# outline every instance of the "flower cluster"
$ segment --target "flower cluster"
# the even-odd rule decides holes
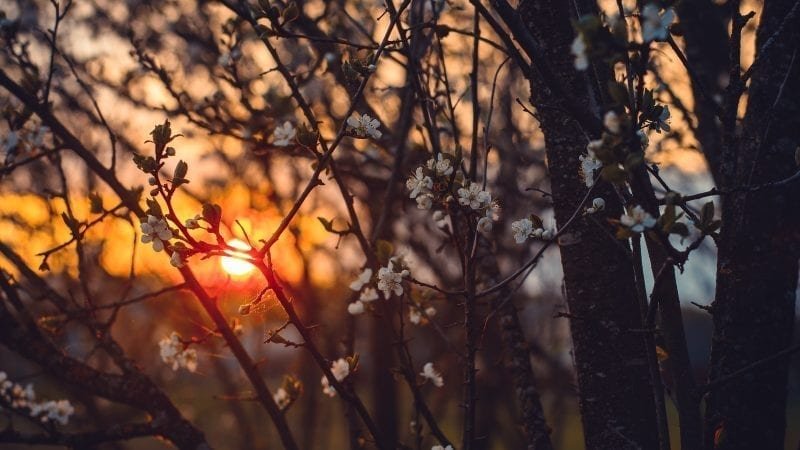
[[[512,222],[511,227],[513,236],[517,244],[524,243],[527,239],[532,237],[536,239],[547,240],[552,240],[556,233],[555,229],[550,229],[544,228],[541,220],[535,216],[531,216],[531,218],[525,218]]]
[[[429,319],[435,315],[437,311],[433,306],[428,306],[424,308],[420,305],[414,304],[409,309],[409,321],[416,325],[424,324]]]
[[[344,380],[350,374],[350,364],[345,358],[340,358],[332,363],[331,367],[331,371],[335,379],[340,382]],[[321,382],[323,389],[323,393],[333,398],[336,394],[335,387],[331,386],[327,377],[323,375]]]
[[[31,383],[24,387],[9,380],[5,372],[0,371],[0,400],[6,406],[16,410],[20,410],[26,412],[30,417],[35,418],[44,423],[51,422],[57,422],[62,425],[66,425],[70,417],[74,412],[74,408],[68,400],[46,401],[40,402],[36,401],[36,395]]]
[[[346,130],[355,136],[361,138],[367,138],[380,139],[383,133],[377,129],[381,126],[379,120],[371,118],[369,115],[356,113],[355,115],[348,118]]]
[[[435,370],[432,362],[427,362],[423,367],[423,371],[419,374],[424,378],[431,381],[434,386],[438,387],[442,387],[444,384],[443,378],[439,372]]]
[[[198,359],[196,350],[188,348],[181,340],[180,334],[172,332],[170,336],[162,339],[159,343],[160,351],[160,355],[164,363],[172,365],[172,370],[177,370],[181,367],[185,367],[190,372],[195,372],[198,364]]]
[[[480,184],[465,179],[461,171],[455,171],[453,163],[450,156],[439,153],[435,158],[429,159],[425,165],[416,168],[414,173],[406,180],[406,186],[409,191],[409,197],[416,200],[418,209],[430,210],[437,206],[444,205],[456,199],[459,205],[466,207],[475,212],[479,213],[477,228],[479,232],[488,232],[492,230],[493,223],[498,217],[499,206],[488,191],[484,190]],[[440,210],[435,210],[433,216],[437,226],[444,226],[446,218],[445,214]]]
[[[355,315],[362,314],[366,309],[366,304],[377,300],[379,296],[376,288],[370,285],[373,280],[373,270],[369,268],[365,268],[359,276],[349,285],[350,289],[360,293],[358,300],[349,304],[347,309],[350,314]]]

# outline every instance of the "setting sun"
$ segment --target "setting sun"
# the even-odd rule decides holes
[[[220,264],[223,270],[230,275],[240,277],[247,275],[255,268],[252,264],[236,257],[230,256],[225,256],[220,259]],[[250,250],[251,247],[246,243],[238,239],[234,239],[228,242],[229,245],[238,249],[245,250]]]

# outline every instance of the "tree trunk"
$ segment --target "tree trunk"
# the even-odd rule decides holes
[[[723,198],[721,239],[719,241],[717,292],[713,306],[714,322],[710,377],[713,381],[790,346],[795,314],[795,293],[798,270],[798,202],[800,189],[797,181],[752,192],[738,192]],[[758,63],[752,78],[747,109],[737,145],[725,149],[723,170],[728,189],[759,185],[788,178],[797,171],[794,156],[800,137],[800,56],[798,52],[800,21],[795,0],[766,1],[757,35]],[[779,450],[784,448],[786,391],[788,360],[784,359],[774,364],[748,372],[716,387],[708,398],[706,420],[706,448]],[[767,43],[776,31],[780,33],[777,39]]]
[[[658,448],[654,401],[647,363],[644,338],[632,331],[642,326],[636,294],[632,263],[622,243],[614,240],[612,230],[591,220],[579,217],[559,243],[565,279],[567,301],[572,319],[571,329],[579,390],[579,400],[587,449]],[[534,71],[531,83],[532,97],[545,137],[556,220],[561,228],[568,221],[586,193],[586,187],[578,175],[579,155],[584,154],[588,140],[586,134],[565,110],[563,97],[541,79],[540,72]],[[527,29],[542,49],[544,61],[534,61],[534,66],[546,62],[567,91],[580,101],[579,107],[598,113],[602,102],[594,92],[598,85],[590,77],[578,74],[573,67],[570,45],[575,35],[569,21],[574,17],[572,3],[557,0],[545,1],[522,0],[519,13]],[[606,201],[608,217],[620,217],[622,207],[611,187],[604,184],[596,188],[594,197],[603,197]]]

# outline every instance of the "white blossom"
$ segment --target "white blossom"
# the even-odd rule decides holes
[[[409,309],[409,321],[414,324],[417,325],[421,322],[422,316],[421,312],[415,307],[413,307]]]
[[[355,281],[353,281],[349,286],[351,290],[356,291],[360,291],[365,285],[369,283],[372,277],[373,271],[369,268],[365,268]]]
[[[426,316],[430,318],[436,315],[437,310],[432,306],[428,306],[425,310],[425,312]]]
[[[347,308],[349,314],[353,315],[357,315],[362,314],[365,310],[364,303],[359,300],[349,304]]]
[[[442,377],[440,373],[434,369],[432,362],[428,362],[423,366],[423,370],[420,374],[425,378],[430,380],[437,387],[442,387],[444,383]]]
[[[172,232],[169,228],[167,221],[163,218],[159,218],[149,214],[146,221],[141,223],[141,230],[143,234],[141,238],[141,243],[148,243],[152,242],[153,248],[157,253],[164,249],[164,242],[168,241],[172,236]]]
[[[605,208],[605,200],[602,198],[597,197],[599,198],[594,198],[592,202],[592,206],[587,208],[586,211],[589,214],[593,214],[602,210]]]
[[[467,186],[458,189],[459,203],[464,206],[468,206],[474,210],[478,210],[491,203],[491,195],[486,191],[482,190],[481,185],[470,181]]]
[[[337,381],[342,381],[348,376],[350,372],[350,368],[349,364],[346,359],[340,358],[332,363],[331,367],[331,371]]]
[[[675,14],[672,9],[668,9],[661,15],[659,7],[653,3],[649,3],[641,10],[642,30],[642,37],[644,42],[657,41],[666,41],[669,35],[669,27],[674,20]]]
[[[340,382],[346,378],[349,374],[350,367],[348,362],[343,357],[332,363],[331,367],[331,371],[335,379]],[[333,398],[336,394],[335,387],[331,386],[327,376],[323,375],[321,379],[321,384],[323,388],[323,393]]]
[[[387,299],[393,294],[399,296],[403,295],[403,289],[402,282],[404,276],[408,276],[408,270],[403,270],[400,272],[395,272],[394,267],[394,258],[391,258],[386,267],[380,268],[378,274],[378,282],[377,286],[380,291],[382,291]]]
[[[514,239],[517,244],[524,243],[532,234],[534,230],[533,226],[533,222],[528,218],[524,218],[519,220],[512,222],[511,227]]]
[[[589,149],[587,151],[587,155],[580,155],[579,159],[581,164],[580,172],[587,188],[591,188],[594,184],[595,178],[595,172],[600,170],[603,166],[602,162],[597,158],[593,150]]]
[[[356,136],[365,138],[370,137],[377,139],[381,138],[382,134],[378,129],[380,126],[380,122],[366,114],[362,115],[356,113],[355,115],[348,118],[347,121],[347,127],[348,131],[353,132]]]
[[[181,366],[191,372],[195,372],[197,368],[198,359],[196,350],[187,348],[182,344],[179,333],[172,332],[170,336],[164,338],[159,342],[160,354],[163,362],[171,365],[172,370],[178,370]]]
[[[371,302],[378,299],[378,294],[375,288],[371,287],[366,287],[361,293],[359,299],[360,302],[365,303]]]
[[[428,160],[426,165],[429,170],[433,170],[439,176],[450,176],[453,172],[453,168],[449,159],[444,157],[442,153],[439,153],[436,158],[432,158]]]
[[[605,128],[613,134],[619,134],[621,130],[621,121],[619,116],[616,112],[612,111],[608,111],[604,116],[604,124]]]
[[[407,179],[406,185],[410,192],[409,196],[413,199],[417,197],[418,195],[427,193],[433,187],[433,180],[428,176],[424,174],[422,167],[418,167],[413,175]]]
[[[31,417],[39,420],[44,423],[51,422],[57,422],[62,425],[67,425],[70,416],[74,414],[74,408],[68,400],[51,400],[39,402],[36,401],[36,395],[32,383],[25,386],[9,381],[6,372],[0,372],[0,397],[4,403],[15,409],[28,411],[18,411],[27,413]]]
[[[284,409],[288,406],[291,401],[291,399],[288,393],[283,387],[277,389],[277,390],[273,396],[273,399],[277,405],[279,409]]]
[[[635,233],[640,233],[647,229],[652,228],[656,223],[658,221],[640,206],[638,205],[631,209],[629,214],[623,214],[620,219],[621,223]]]
[[[323,388],[323,393],[328,396],[330,397],[334,397],[336,395],[336,391],[334,387],[330,385],[329,381],[326,376],[322,375],[324,376],[321,379],[321,384]]]
[[[273,133],[273,145],[282,147],[286,147],[291,145],[293,140],[296,135],[296,130],[293,125],[289,121],[285,121],[283,124],[276,127]]]
[[[417,205],[418,209],[427,210],[431,209],[433,205],[433,196],[429,194],[423,194],[416,197]]]
[[[584,71],[588,68],[589,62],[588,56],[586,52],[587,46],[583,35],[579,33],[572,42],[571,47],[571,52],[574,57],[574,66],[577,70]]]

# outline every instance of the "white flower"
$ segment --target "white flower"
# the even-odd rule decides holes
[[[371,287],[366,287],[361,293],[359,299],[360,302],[365,303],[371,302],[378,299],[378,295],[377,290]]]
[[[277,405],[279,409],[284,409],[288,406],[291,401],[291,399],[287,391],[283,388],[278,388],[274,395],[273,394],[273,399]]]
[[[173,251],[173,252],[170,258],[170,264],[176,268],[180,268],[184,266],[185,265],[185,261],[179,251]]]
[[[613,111],[608,111],[604,117],[604,124],[605,128],[613,134],[619,134],[621,130],[621,122],[619,116]]]
[[[418,167],[413,175],[409,177],[406,183],[407,188],[410,190],[410,198],[416,198],[420,193],[425,194],[432,188],[433,182],[431,178],[423,173],[422,167]]]
[[[587,188],[591,188],[594,184],[595,178],[595,172],[600,170],[603,166],[602,162],[596,158],[594,151],[590,149],[587,150],[587,155],[580,155],[579,159],[581,164],[580,172]]]
[[[141,230],[143,234],[141,238],[141,243],[148,243],[152,242],[153,248],[158,253],[164,249],[164,242],[172,238],[172,233],[165,219],[156,217],[152,215],[148,215],[146,222],[141,222]]]
[[[365,268],[355,281],[353,281],[349,286],[351,290],[356,291],[360,291],[365,285],[369,283],[372,277],[373,271],[369,268]]]
[[[383,292],[386,299],[390,298],[393,294],[399,296],[403,295],[403,287],[402,285],[403,277],[408,275],[408,271],[404,270],[398,273],[394,271],[394,263],[393,258],[388,261],[387,267],[380,268],[378,275],[378,289]]]
[[[425,314],[430,318],[436,315],[436,309],[432,306],[430,306],[425,309]]]
[[[488,192],[481,189],[481,184],[470,182],[466,187],[458,188],[459,203],[464,206],[468,206],[474,210],[480,209],[485,205],[491,203],[491,196]]]
[[[532,234],[534,230],[533,227],[533,222],[528,218],[524,218],[519,220],[512,222],[511,227],[514,239],[517,244],[524,243]]]
[[[34,414],[34,408],[31,409],[31,415],[36,416],[40,414],[44,414],[41,418],[42,422],[49,421],[54,421],[66,426],[70,417],[74,412],[74,408],[68,400],[60,400],[56,401],[49,401],[39,404],[36,413],[38,414]]]
[[[646,229],[652,228],[656,224],[657,220],[653,217],[639,205],[632,208],[629,214],[623,214],[620,219],[621,223],[635,233],[640,233]]]
[[[433,196],[429,194],[423,194],[416,197],[417,205],[418,209],[427,210],[431,209],[433,204]]]
[[[359,300],[349,304],[347,308],[349,314],[353,315],[357,315],[362,314],[365,310],[364,303]]]
[[[444,383],[442,377],[440,373],[434,369],[432,362],[428,362],[423,366],[423,370],[420,374],[425,378],[430,380],[437,387],[442,387]]]
[[[409,309],[409,321],[414,324],[417,325],[421,322],[422,316],[420,312],[416,307],[413,307]]]
[[[371,137],[375,139],[381,139],[382,134],[378,129],[380,126],[380,122],[366,114],[362,115],[356,113],[355,115],[348,118],[347,121],[347,130],[353,132],[356,136],[364,138]]]
[[[344,358],[340,358],[332,363],[331,367],[331,371],[337,381],[341,381],[345,379],[349,375],[350,367],[348,362]]]
[[[197,368],[197,363],[198,359],[196,350],[192,349],[188,349],[182,344],[179,333],[172,332],[170,336],[164,338],[159,342],[160,354],[163,362],[170,364],[173,370],[177,370],[181,367],[184,367],[191,372],[195,372]]]
[[[293,140],[296,135],[296,130],[293,125],[289,121],[285,121],[282,126],[280,125],[276,127],[273,133],[273,145],[282,147],[286,147],[291,145]]]
[[[543,234],[545,230],[542,228],[536,228],[532,233],[532,235],[533,237],[538,239],[542,238]]]
[[[322,375],[324,376],[321,379],[321,384],[323,388],[323,393],[328,396],[330,397],[334,397],[336,395],[336,391],[334,387],[330,386],[329,380],[328,380],[326,376]]]
[[[348,362],[343,357],[332,363],[331,367],[331,371],[335,379],[340,382],[346,378],[349,374],[350,367]],[[324,374],[321,380],[321,384],[323,387],[323,392],[330,397],[334,397],[336,394],[335,388],[330,385],[329,381]]]
[[[657,41],[666,41],[669,35],[668,29],[675,17],[675,13],[672,9],[668,9],[662,14],[660,14],[660,9],[655,3],[649,3],[641,10],[642,28],[642,37],[644,42]]]
[[[477,229],[478,231],[483,233],[487,233],[491,231],[493,227],[493,222],[491,218],[485,216],[480,219],[479,220],[477,224]]]
[[[580,71],[584,71],[588,68],[589,62],[588,56],[586,53],[587,48],[586,43],[582,34],[578,34],[573,41],[571,45],[571,52],[575,58],[574,63],[575,68]]]
[[[605,208],[605,202],[603,198],[594,198],[592,202],[592,206],[587,208],[586,211],[589,214],[593,214],[602,210]]]
[[[426,165],[429,170],[434,170],[437,175],[442,176],[448,176],[452,174],[453,170],[450,160],[444,157],[442,153],[439,153],[435,159],[432,158],[428,160]]]

